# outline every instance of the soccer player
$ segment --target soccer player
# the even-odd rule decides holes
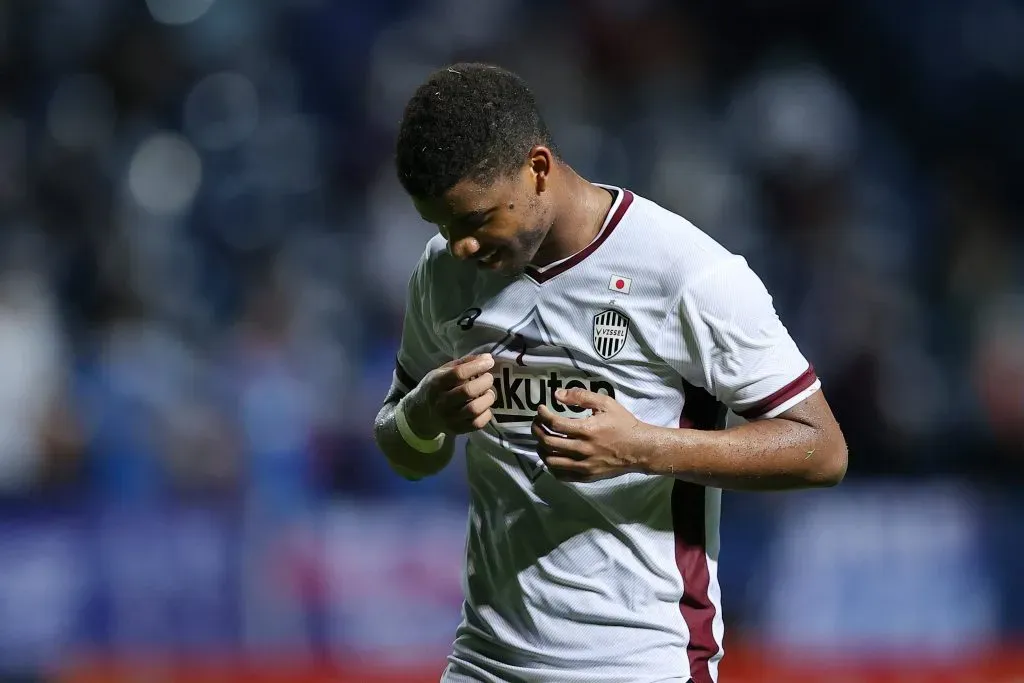
[[[397,175],[423,219],[439,226],[412,274],[394,381],[374,428],[377,442],[397,472],[414,479],[437,473],[451,460],[454,435],[468,434],[466,454],[470,496],[463,615],[442,681],[716,682],[724,631],[717,574],[720,490],[775,490],[836,485],[846,473],[847,448],[814,371],[780,322],[766,288],[741,256],[731,254],[685,219],[623,188],[588,182],[560,157],[528,86],[513,73],[487,64],[454,64],[431,74],[407,104],[397,141]]]

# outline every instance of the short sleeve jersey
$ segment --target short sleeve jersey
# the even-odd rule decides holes
[[[465,563],[463,620],[456,634],[447,680],[524,681],[716,681],[724,631],[717,574],[720,491],[665,477],[631,474],[593,483],[564,483],[552,477],[538,457],[529,426],[541,403],[571,418],[587,414],[554,399],[556,389],[581,387],[613,397],[642,421],[666,427],[717,428],[731,415],[753,420],[776,416],[819,390],[820,380],[776,314],[770,294],[742,257],[731,253],[685,219],[625,189],[603,185],[615,198],[599,234],[584,250],[564,260],[510,279],[455,260],[441,236],[430,241],[410,280],[408,304],[394,381],[398,391],[408,391],[430,370],[454,358],[487,351],[495,356],[493,422],[469,437],[466,455],[471,498]]]

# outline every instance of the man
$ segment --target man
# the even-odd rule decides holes
[[[404,328],[393,385],[375,424],[376,441],[396,470],[412,479],[436,473],[451,460],[453,436],[468,433],[467,468],[471,492],[463,614],[443,681],[588,681],[593,682],[716,681],[724,631],[717,574],[720,490],[771,490],[834,485],[844,477],[847,459],[844,439],[821,392],[816,375],[775,314],[770,296],[748,266],[684,219],[625,189],[587,182],[559,157],[529,89],[517,75],[489,65],[457,64],[437,71],[416,91],[406,109],[397,144],[398,177],[423,218],[439,227],[411,276]],[[727,408],[749,421],[723,430]]]

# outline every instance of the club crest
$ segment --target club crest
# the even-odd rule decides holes
[[[625,344],[628,334],[630,321],[625,315],[618,311],[610,309],[606,309],[597,314],[594,318],[593,333],[593,341],[596,352],[604,359],[610,359],[619,353]]]

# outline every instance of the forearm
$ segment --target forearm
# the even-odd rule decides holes
[[[642,470],[650,473],[671,476],[702,485],[725,489],[765,491],[828,486],[838,484],[845,474],[847,460],[845,443],[836,425],[819,426],[790,419],[775,418],[752,422],[724,430],[713,431],[653,428],[644,451]]]
[[[399,398],[392,398],[386,402],[379,413],[375,422],[374,433],[376,443],[394,470],[403,477],[414,480],[435,474],[443,469],[452,458],[454,451],[454,440],[449,437],[438,451],[433,453],[423,453],[411,447],[403,438],[399,430],[395,413],[399,402]]]

